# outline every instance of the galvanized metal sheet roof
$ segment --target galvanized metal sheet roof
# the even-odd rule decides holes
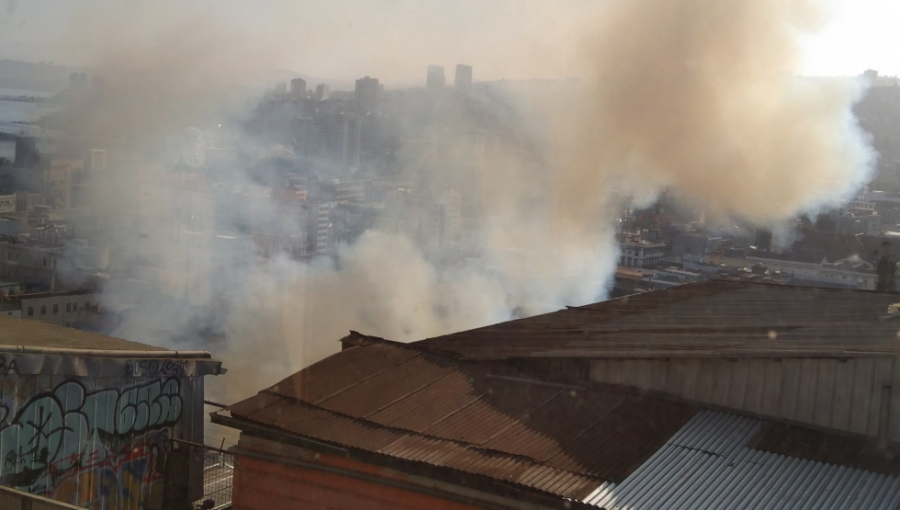
[[[696,407],[629,395],[542,384],[510,378],[511,368],[502,364],[468,363],[386,342],[375,342],[348,349],[288,378],[256,396],[229,407],[233,416],[316,440],[394,457],[491,477],[566,498],[580,499],[606,480],[622,480],[697,412]],[[344,367],[359,378],[348,377]]]
[[[609,510],[694,509],[791,509],[895,509],[900,502],[900,479],[863,470],[769,453],[748,447],[764,425],[762,421],[721,412],[705,410],[700,412],[647,461],[618,485],[606,484],[600,486],[583,501]]]
[[[886,319],[887,307],[900,300],[894,295],[871,292],[720,281],[709,281],[654,291],[424,340],[416,343],[418,348],[447,352],[465,359],[494,360],[522,357],[645,357],[683,355],[823,355],[845,356],[863,353],[900,353],[900,318]]]

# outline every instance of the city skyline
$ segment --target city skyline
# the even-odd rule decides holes
[[[421,81],[421,68],[433,63],[451,68],[461,61],[478,68],[481,80],[579,77],[584,57],[576,49],[590,28],[590,17],[603,15],[602,9],[591,3],[574,0],[548,7],[536,1],[523,6],[507,0],[493,2],[488,8],[470,1],[445,5],[438,2],[421,2],[411,7],[399,1],[385,3],[374,9],[346,0],[348,9],[320,8],[307,4],[277,0],[263,9],[245,0],[172,2],[124,6],[108,0],[87,0],[74,5],[58,0],[34,0],[27,2],[0,1],[0,57],[34,61],[51,61],[74,66],[101,66],[118,56],[115,52],[144,51],[163,43],[173,29],[171,11],[177,7],[181,21],[174,28],[189,27],[223,46],[222,28],[238,32],[248,58],[261,67],[292,69],[328,80],[352,83],[357,74],[375,76],[395,86],[409,86]],[[900,32],[891,27],[891,20],[900,19],[900,5],[885,0],[843,1],[830,2],[830,19],[817,19],[803,27],[811,31],[800,36],[801,59],[792,70],[797,75],[818,76],[856,75],[870,68],[892,76],[900,73]],[[307,26],[305,19],[316,19],[316,26]],[[108,19],[121,19],[117,24],[108,24]]]

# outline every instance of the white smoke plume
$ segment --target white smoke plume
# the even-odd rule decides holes
[[[851,196],[868,179],[873,158],[850,112],[858,91],[852,83],[795,80],[798,35],[816,29],[823,18],[818,5],[805,0],[616,0],[600,8],[579,2],[574,16],[562,16],[559,8],[528,1],[538,21],[510,29],[517,37],[481,51],[499,53],[512,73],[533,69],[532,58],[558,70],[563,60],[579,82],[493,85],[466,102],[446,105],[448,113],[472,108],[489,116],[494,135],[485,148],[451,174],[445,161],[421,160],[417,176],[468,192],[479,223],[464,235],[479,249],[476,256],[450,263],[436,262],[412,239],[381,224],[339,250],[338,258],[300,262],[283,257],[257,259],[236,239],[214,236],[215,206],[209,193],[172,192],[164,170],[147,163],[153,140],[194,123],[212,123],[238,109],[221,109],[223,95],[207,93],[212,84],[233,84],[285,52],[275,35],[248,41],[233,24],[210,22],[207,11],[192,8],[167,30],[131,38],[120,25],[116,46],[91,37],[78,47],[105,73],[108,91],[73,110],[79,126],[100,139],[140,141],[119,148],[124,155],[94,200],[116,202],[109,215],[116,217],[107,234],[123,264],[155,269],[154,278],[135,273],[110,284],[106,302],[139,304],[114,334],[155,344],[209,348],[232,370],[226,378],[228,401],[244,396],[338,349],[336,340],[352,329],[397,340],[409,341],[603,298],[618,258],[613,221],[627,197],[651,197],[664,188],[711,216],[732,217],[769,227],[800,213],[817,211],[826,202]],[[420,69],[422,46],[439,47],[421,28],[413,31],[421,40],[404,39],[397,25],[414,22],[406,2],[378,6],[379,28],[368,27],[365,36],[383,35],[397,51],[364,62],[387,75],[409,55]],[[473,117],[461,114],[449,122],[451,129],[416,136],[417,144],[440,141],[451,147],[444,155],[467,151]],[[335,30],[318,32],[301,46],[314,53],[361,37],[337,30],[340,15],[325,17]],[[188,208],[209,220],[190,237],[173,234],[173,211]],[[499,2],[493,18],[464,1],[456,14],[466,21],[481,15],[498,20],[522,3]],[[198,331],[212,327],[227,339],[222,343],[197,345]],[[177,12],[164,2],[139,17],[166,20]],[[275,222],[283,215],[277,204],[262,202],[259,213]],[[372,4],[352,2],[356,20]],[[442,17],[413,1],[428,21]],[[233,180],[250,188],[252,177],[238,174]],[[210,312],[195,314],[184,303]]]

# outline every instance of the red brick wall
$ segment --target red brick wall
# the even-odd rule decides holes
[[[233,506],[234,510],[400,510],[472,510],[478,508],[418,493],[354,478],[276,462],[245,457],[238,455],[235,459]],[[382,468],[338,458],[325,460],[329,464],[340,464],[341,468],[374,474],[381,473],[390,477]]]

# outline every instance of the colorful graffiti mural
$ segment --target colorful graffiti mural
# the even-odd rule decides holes
[[[36,394],[15,408],[8,403],[0,406],[0,484],[96,510],[155,510],[161,508],[164,464],[172,429],[181,419],[183,407],[179,378],[161,378],[122,389],[103,388],[91,391],[79,380],[67,380],[50,391]]]

